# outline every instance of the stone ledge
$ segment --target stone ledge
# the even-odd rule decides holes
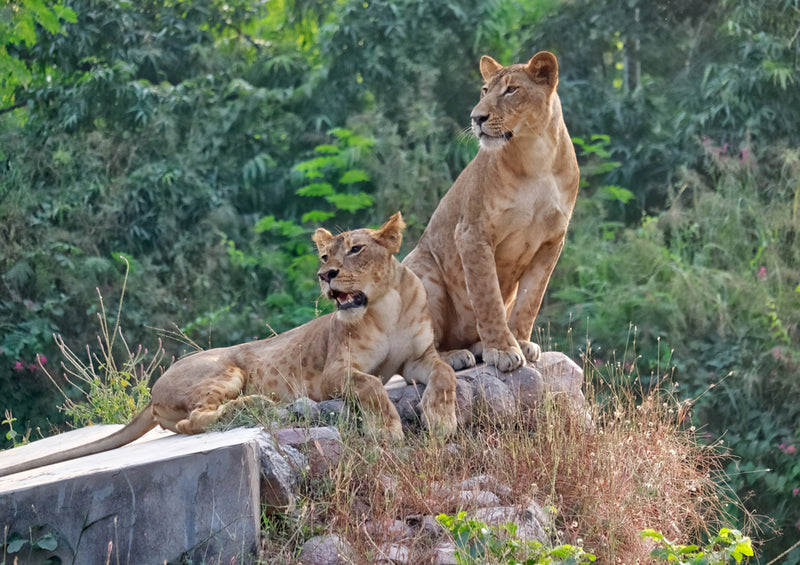
[[[55,551],[28,556],[26,547],[19,555],[19,564],[38,563],[51,556],[59,556],[63,563],[102,564],[109,562],[124,564],[177,562],[187,558],[196,563],[238,561],[254,553],[260,532],[260,487],[263,445],[273,440],[263,430],[242,428],[222,433],[215,432],[193,436],[183,436],[165,432],[151,432],[136,442],[115,450],[21,473],[0,479],[0,515],[9,534],[16,532],[27,538],[32,527],[37,537],[52,533],[58,544]],[[2,466],[49,451],[87,442],[115,431],[120,426],[94,426],[43,440],[3,453],[0,462]]]

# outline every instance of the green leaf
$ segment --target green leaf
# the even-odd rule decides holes
[[[332,155],[337,154],[341,151],[338,146],[330,144],[322,144],[315,147],[314,151],[318,153]]]
[[[598,191],[599,196],[607,200],[618,201],[624,204],[626,204],[636,196],[629,190],[618,186],[603,186]]]
[[[274,216],[269,215],[263,217],[257,221],[253,228],[256,233],[262,233],[271,230],[277,226],[277,222]]]
[[[370,176],[364,171],[360,169],[353,169],[345,172],[340,178],[338,182],[341,184],[352,184],[358,182],[366,181],[370,180]]]
[[[661,532],[651,529],[645,529],[640,533],[640,537],[644,539],[652,539],[656,541],[665,541],[665,537]]]
[[[77,23],[77,17],[76,12],[72,9],[66,6],[59,4],[55,4],[52,8],[57,17],[64,20],[69,23]]]
[[[58,545],[58,541],[53,534],[48,533],[35,542],[35,547],[48,551],[52,551],[56,549]]]
[[[345,140],[353,135],[352,131],[345,128],[332,128],[328,133],[339,139]]]
[[[10,534],[6,547],[6,551],[9,553],[15,553],[21,550],[23,546],[27,543],[27,540],[17,533],[15,532]]]
[[[340,209],[349,212],[354,212],[368,207],[372,205],[374,200],[372,196],[365,193],[357,193],[355,194],[336,194],[325,197],[327,201],[333,204]]]
[[[297,189],[296,194],[307,197],[322,196],[326,196],[334,194],[335,192],[331,184],[326,182],[320,183],[313,183]]]
[[[322,223],[335,216],[335,213],[331,212],[327,212],[319,210],[314,210],[303,214],[301,221],[303,223]]]

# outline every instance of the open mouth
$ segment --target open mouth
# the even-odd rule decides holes
[[[356,291],[347,293],[331,289],[328,294],[330,299],[335,300],[338,310],[344,310],[353,308],[364,307],[367,305],[367,297],[362,291]]]

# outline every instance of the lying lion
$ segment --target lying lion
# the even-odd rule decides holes
[[[354,398],[360,407],[368,430],[397,441],[403,438],[400,418],[382,383],[400,372],[407,381],[427,384],[421,403],[424,424],[437,434],[451,435],[456,429],[455,400],[456,381],[453,369],[440,359],[433,345],[433,332],[424,288],[418,278],[394,257],[400,247],[405,224],[398,211],[379,230],[361,229],[334,235],[320,227],[313,236],[321,262],[318,274],[323,293],[337,304],[337,311],[269,339],[195,353],[174,363],[153,386],[151,403],[122,429],[104,439],[0,470],[2,476],[113,449],[134,441],[157,425],[181,434],[199,434],[213,424],[223,412],[227,402],[247,399],[241,395],[259,395],[282,403],[304,396],[319,401],[336,397]]]
[[[481,144],[478,152],[439,203],[417,246],[403,262],[420,277],[427,291],[435,335],[435,346],[456,370],[476,364],[474,354],[503,371],[511,371],[527,361],[537,361],[541,348],[531,340],[533,326],[552,272],[562,250],[579,185],[579,171],[574,149],[563,119],[558,94],[558,63],[553,53],[539,52],[524,64],[503,66],[489,56],[482,56],[479,67],[484,81],[480,100],[471,113],[472,130]]]

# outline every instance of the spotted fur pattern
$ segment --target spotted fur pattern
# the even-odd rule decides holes
[[[268,339],[195,353],[174,363],[153,386],[151,404],[126,427],[105,439],[0,471],[1,476],[118,447],[136,439],[157,425],[182,434],[202,433],[222,415],[232,401],[239,404],[256,395],[284,403],[305,396],[317,401],[338,397],[348,398],[360,405],[367,429],[379,436],[394,440],[403,439],[400,418],[383,385],[394,374],[401,374],[406,381],[427,384],[421,402],[423,421],[430,431],[447,437],[456,430],[455,399],[456,384],[454,370],[438,356],[433,344],[434,335],[425,290],[419,279],[393,256],[399,251],[405,225],[399,211],[378,230],[361,229],[334,235],[321,228],[313,235],[320,257],[319,279],[323,293],[337,303],[338,311],[313,320],[297,328]]]

